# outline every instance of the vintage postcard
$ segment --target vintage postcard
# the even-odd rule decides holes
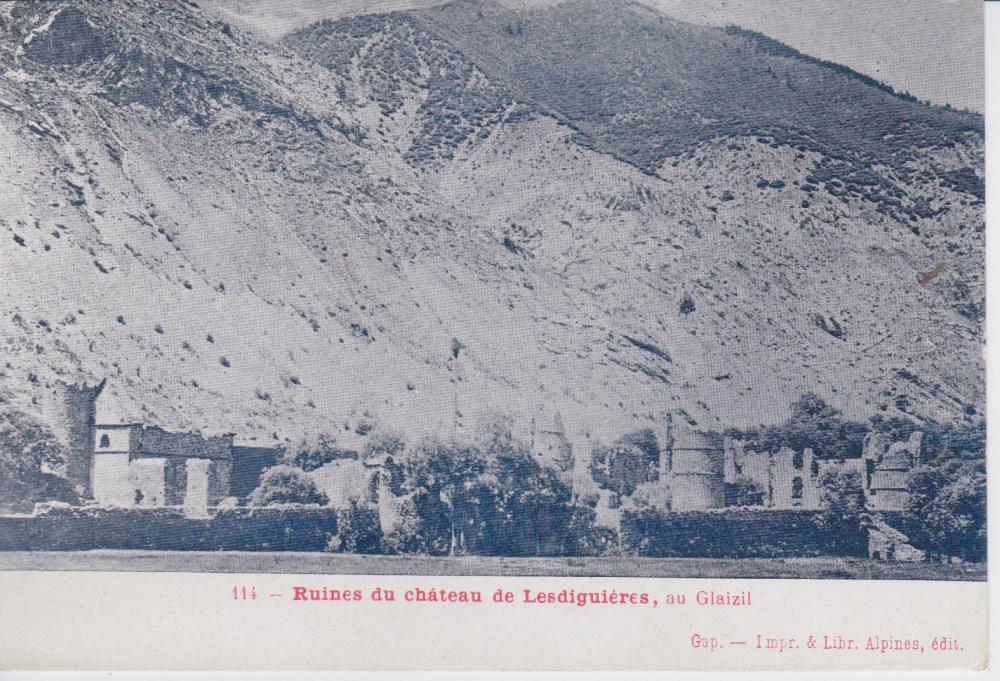
[[[975,670],[988,666],[986,478],[984,5],[976,0],[759,0],[16,0],[0,4],[0,622],[0,669],[463,670]]]

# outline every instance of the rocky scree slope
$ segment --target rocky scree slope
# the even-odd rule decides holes
[[[568,3],[536,12],[514,12],[486,2],[460,2],[428,10],[320,22],[271,46],[205,14],[193,3],[123,3],[14,3],[0,12],[0,150],[3,172],[0,254],[5,286],[0,332],[5,354],[0,383],[32,410],[56,380],[108,377],[112,395],[128,418],[276,441],[315,431],[366,432],[374,421],[415,436],[461,434],[488,412],[510,413],[522,429],[561,414],[572,436],[606,440],[680,409],[703,428],[780,421],[797,394],[813,389],[858,419],[881,413],[954,421],[978,417],[982,408],[982,118],[920,104],[834,65],[817,62],[754,34],[690,26],[627,3]]]
[[[287,36],[286,45],[338,73],[352,73],[384,107],[378,125],[403,119],[403,130],[422,132],[397,141],[404,156],[442,193],[474,215],[473,223],[525,259],[532,270],[572,284],[564,289],[563,308],[545,321],[574,319],[587,341],[570,345],[596,367],[617,364],[646,381],[697,388],[694,402],[731,424],[778,417],[795,391],[818,389],[858,419],[885,412],[946,420],[975,417],[982,396],[980,344],[983,308],[982,119],[978,115],[925,105],[846,68],[809,58],[761,35],[734,28],[722,30],[679,23],[632,2],[571,2],[540,10],[516,12],[491,2],[463,1],[426,10],[322,22]],[[458,125],[505,96],[518,108],[495,126],[489,118],[479,139]],[[707,314],[681,313],[676,302],[686,296],[708,303]],[[418,68],[442,60],[477,74],[475,79],[450,76],[460,69]],[[582,301],[601,297],[600,323],[592,323]]]

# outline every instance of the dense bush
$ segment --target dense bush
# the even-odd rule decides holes
[[[817,513],[798,511],[781,511],[746,509],[732,509],[714,512],[663,513],[654,510],[626,511],[622,521],[622,543],[627,550],[641,556],[726,558],[789,557],[839,555],[864,556],[867,545],[867,535],[860,527],[853,525],[833,532]]]
[[[328,498],[317,486],[315,482],[298,469],[287,465],[279,465],[269,469],[262,475],[260,484],[250,496],[250,502],[252,506],[260,507],[284,504],[307,504],[324,505],[328,503]]]
[[[352,500],[348,508],[336,510],[337,532],[331,539],[326,548],[331,551],[367,554],[376,554],[384,551],[378,512],[376,508],[369,506],[362,506]]]
[[[534,458],[524,452],[510,451],[498,455],[490,467],[496,483],[485,551],[494,555],[564,555],[573,542],[572,531],[583,531],[583,526],[572,527],[574,521],[582,520],[575,517],[571,491],[552,468],[540,466]]]
[[[412,499],[406,499],[400,506],[398,520],[392,529],[383,536],[382,547],[387,554],[426,554],[427,540],[423,533],[422,522],[416,506]]]
[[[911,472],[909,479],[911,494],[907,510],[919,521],[922,546],[933,553],[959,557],[969,560],[980,561],[986,558],[986,460],[979,446],[978,433],[974,432],[965,437],[941,438],[946,444],[933,451],[934,456]]]
[[[823,509],[818,516],[818,521],[821,528],[825,529],[831,542],[843,547],[852,547],[855,551],[864,552],[867,544],[865,530],[866,522],[864,489],[861,475],[857,470],[838,468],[827,468],[819,478],[820,492],[820,501]]]
[[[574,516],[575,507],[571,491],[554,470],[540,465],[530,454],[504,439],[500,428],[501,443],[497,443],[488,433],[479,439],[479,446],[434,442],[423,443],[400,463],[401,478],[400,491],[408,496],[403,524],[407,529],[394,531],[388,540],[393,550],[407,550],[434,555],[560,555],[571,553],[575,540],[570,527],[579,529],[584,519]]]
[[[594,556],[619,555],[621,551],[621,545],[618,532],[612,528],[595,524],[596,513],[590,506],[578,504],[573,508],[567,534],[567,540],[564,547],[565,555],[576,556]]]
[[[234,508],[221,510],[208,521],[202,521],[205,525],[205,535],[200,547],[183,547],[205,550],[282,551],[323,551],[338,530],[338,517],[334,509],[294,504],[286,504],[262,508]]]
[[[337,514],[333,509],[287,505],[267,508],[242,508],[222,509],[211,519],[193,519],[185,517],[179,509],[135,509],[84,507],[51,508],[33,517],[0,517],[0,550],[88,550],[97,549],[239,551],[323,551],[337,532]]]
[[[314,471],[337,459],[344,458],[357,458],[357,453],[352,451],[339,448],[335,437],[331,435],[322,434],[306,437],[300,440],[286,451],[282,461],[286,464],[298,468],[306,472]]]

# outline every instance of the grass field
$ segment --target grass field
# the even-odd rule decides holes
[[[97,550],[78,552],[0,552],[0,570],[187,572],[410,575],[663,577],[668,578],[711,578],[913,580],[986,581],[986,564],[905,563],[834,557],[779,559],[636,558],[603,557],[573,558],[534,558],[394,556],[287,552],[175,552]]]

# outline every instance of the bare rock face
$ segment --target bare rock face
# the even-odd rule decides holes
[[[33,27],[22,42],[24,55],[33,61],[51,66],[79,66],[85,64],[98,64],[108,56],[114,48],[94,23],[90,21],[81,9],[71,6],[51,6],[47,8],[51,13],[43,24]]]
[[[779,422],[799,393],[816,391],[852,419],[884,414],[952,422],[978,418],[983,411],[983,118],[913,101],[846,69],[809,58],[754,34],[695,27],[621,3],[568,3],[520,14],[486,1],[321,22],[270,44],[214,18],[192,4],[131,0],[116,3],[24,2],[0,14],[0,260],[5,294],[0,302],[0,386],[31,411],[58,382],[102,381],[131,419],[172,429],[234,432],[258,447],[316,432],[349,434],[366,417],[408,437],[466,435],[485,414],[506,413],[523,435],[558,414],[576,460],[594,442],[661,425],[666,411],[684,411],[700,430]]]

